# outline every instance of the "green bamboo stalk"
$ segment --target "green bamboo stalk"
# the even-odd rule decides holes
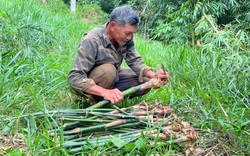
[[[78,120],[74,122],[70,122],[64,123],[63,127],[65,131],[66,130],[71,129],[71,128],[75,128],[77,126],[82,125],[82,120],[79,120],[78,118]],[[83,120],[87,120],[92,121],[98,118],[97,116],[92,116],[94,117],[90,117],[86,119]]]
[[[103,142],[105,143],[111,140],[110,136],[107,137],[106,135],[105,137],[95,138],[96,139],[91,139],[84,141],[77,142],[69,141],[63,144],[63,146],[67,148],[72,147],[86,145],[88,143],[96,145]],[[129,140],[134,139],[138,136],[131,134],[130,135],[122,136],[116,136],[116,137],[121,139],[125,141],[125,140]]]
[[[118,128],[125,127],[129,127],[139,125],[143,124],[142,123],[135,120],[127,120],[127,122],[122,124],[123,125],[117,125],[109,127],[106,127],[110,125],[111,124],[106,124],[96,125],[88,127],[79,127],[72,130],[66,131],[65,130],[64,135],[68,135],[81,133],[82,135],[82,133],[91,132],[101,131],[109,129]]]
[[[66,131],[65,130],[64,135],[68,135],[82,133],[90,132],[93,131],[91,132],[95,131],[104,130],[105,124],[100,124],[102,125],[97,125],[89,127],[79,127],[72,130]]]
[[[117,134],[116,132],[108,131],[102,131],[98,132],[89,132],[92,134],[86,135],[84,134],[83,136],[79,136],[74,138],[73,137],[74,136],[76,135],[71,135],[73,136],[71,137],[72,139],[68,139],[65,143],[70,141],[71,142],[77,142],[89,140],[96,139],[102,137],[106,137],[111,135],[115,135]]]
[[[72,119],[68,118],[60,119],[63,120],[67,120],[76,121],[74,122],[70,123],[65,123],[63,126],[64,130],[69,130],[65,132],[66,136],[69,132],[69,134],[74,133],[72,134],[79,133],[82,131],[84,131],[92,128],[94,129],[101,125],[95,126],[97,127],[93,126],[92,127],[93,123],[103,123],[103,122],[107,123],[103,125],[107,125],[106,126],[114,121],[115,120],[106,120],[96,119],[98,115],[102,117],[105,115],[103,114],[111,115],[108,113],[100,113],[96,112],[93,114],[97,115],[96,116],[95,116],[85,119],[80,118],[80,119],[76,117],[76,118],[73,117]],[[48,132],[53,136],[60,130],[58,127],[57,129],[53,129]],[[117,116],[123,118],[127,117],[125,115],[117,114],[112,114],[113,116]],[[135,119],[137,118],[133,117],[129,116],[129,118]],[[126,122],[131,122],[131,121],[127,119]],[[88,123],[92,123],[91,125],[86,125],[87,124]],[[81,128],[81,126],[85,125],[86,126],[84,127],[82,127]],[[80,127],[80,129],[75,127]],[[72,130],[71,128],[76,128],[74,129]],[[78,132],[79,130],[80,132]]]
[[[110,129],[117,129],[126,127],[130,127],[143,125],[147,124],[145,122],[132,119],[126,119],[126,122],[120,122],[120,123],[115,120],[113,123],[117,123],[112,125],[112,122],[110,123],[98,125],[91,126],[93,125],[88,125],[88,127],[79,127],[72,129],[64,131],[64,135],[68,135],[77,134],[81,134],[85,133],[90,132],[104,131]],[[60,131],[60,129],[52,129],[54,130],[50,130],[49,133],[52,136],[56,135],[54,134]]]
[[[132,118],[133,119],[137,117],[132,115],[128,113],[127,114],[129,115],[119,114],[115,114],[107,113],[95,112],[91,112],[91,115],[96,115],[94,116],[98,115],[97,116],[105,117],[106,116],[110,116],[122,118]]]
[[[125,111],[114,105],[113,106],[114,108],[120,112],[126,115],[132,115],[130,114]]]
[[[77,119],[65,119],[68,121],[76,121],[74,122],[70,122],[63,124],[63,128],[64,130],[68,130],[73,128],[77,128],[75,127],[85,125],[88,123],[93,123],[91,124],[96,123],[110,123],[110,120],[94,120],[93,118],[93,120],[79,119],[81,120]]]
[[[84,137],[83,135],[77,135],[73,134],[73,135],[64,136],[64,139],[65,137],[67,141],[66,142],[70,141],[75,142],[83,141],[87,140],[91,138],[92,139],[94,139],[102,137],[106,137],[111,135],[116,136],[120,136],[122,137],[132,135],[136,133],[138,133],[142,131],[142,129],[136,129],[132,128],[134,129],[128,128],[130,129],[126,128],[118,129],[114,128],[116,129],[110,129],[109,131],[105,131],[95,132],[94,133],[90,132],[88,134],[84,133]]]
[[[125,141],[127,139],[131,138],[135,138],[141,135],[142,133],[145,134],[151,135],[157,133],[158,131],[159,130],[149,131],[148,131],[144,129],[137,129],[137,130],[126,132],[127,133],[117,134],[117,133],[113,135],[108,132],[106,133],[108,134],[100,137],[99,134],[97,137],[93,136],[88,136],[74,140],[71,140],[64,143],[64,147],[72,147],[86,145],[87,143],[91,143],[91,144],[96,142],[100,143],[102,142],[106,142],[110,140],[110,135],[114,136],[121,139]],[[85,140],[86,141],[81,141],[81,140]],[[92,139],[89,139],[90,138]]]
[[[84,145],[79,147],[73,148],[71,148],[69,152],[71,153],[75,153],[80,152],[84,150],[88,150],[90,148],[88,146]],[[106,140],[97,144],[91,144],[94,148],[98,146],[102,146],[106,144],[107,141],[111,141],[110,140]],[[124,139],[123,140],[123,141],[130,142],[134,141],[136,138],[137,137],[130,137],[132,138]]]
[[[13,120],[18,118],[22,118],[30,116],[39,117],[46,116],[44,115],[51,117],[55,117],[72,116],[76,116],[85,115],[89,113],[90,112],[109,112],[113,110],[114,109],[108,108],[100,108],[96,109],[95,108],[91,109],[72,109],[58,110],[54,110],[46,111],[48,110],[32,113],[30,113],[16,117],[7,117],[7,119],[3,119],[3,121],[8,121]]]
[[[131,123],[118,125],[112,128],[120,129],[121,128],[130,127],[130,128],[135,126],[146,125],[142,122],[138,121],[138,122]]]
[[[132,111],[135,109],[133,107],[121,108],[120,108],[115,105],[112,106],[116,109],[114,109],[108,113],[113,114],[118,114],[122,112],[125,114],[129,114],[132,115],[130,114],[131,112]]]
[[[121,134],[129,132],[133,132],[132,133],[136,131],[136,129],[134,128],[124,128],[120,129],[112,129],[108,131],[110,132],[121,133]]]
[[[79,121],[83,123],[85,122],[90,123],[88,122],[96,123],[94,122],[99,123],[110,122],[110,120],[95,119],[91,119],[93,120],[86,118],[88,119],[84,118],[77,118],[79,117],[73,118],[69,117],[65,117],[64,119],[63,117],[63,121]]]
[[[93,135],[93,132],[87,132],[83,134],[79,134],[65,135],[63,136],[65,141],[65,142],[70,141],[75,141],[80,140],[78,141],[83,140],[80,138],[84,138],[85,140],[89,138]]]
[[[126,96],[134,93],[140,91],[144,84],[139,85],[134,87],[132,87],[122,92],[124,96]],[[87,108],[87,109],[91,109],[100,108],[110,103],[110,101],[106,100],[102,100],[104,101],[101,101]]]
[[[98,138],[91,140],[93,139],[86,139],[86,141],[80,141],[76,142],[70,141],[64,143],[63,146],[67,148],[71,147],[80,146],[88,144],[88,143],[97,145],[97,144],[102,142],[106,142],[110,140],[110,138],[106,137],[104,138]]]

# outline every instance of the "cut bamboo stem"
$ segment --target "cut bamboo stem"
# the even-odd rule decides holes
[[[134,93],[140,91],[141,87],[142,89],[143,83],[142,85],[136,86],[131,88],[124,91],[123,90],[123,95],[126,96]],[[105,100],[98,102],[98,103],[91,106],[86,109],[100,108],[110,103],[110,101],[106,100]]]
[[[160,81],[160,79],[153,78],[149,80],[149,81],[137,86],[133,87],[130,88],[122,92],[124,96],[127,96],[142,90],[149,89],[153,87],[155,87],[155,85],[157,85]],[[98,103],[91,106],[86,109],[91,109],[103,107],[103,106],[108,104],[111,102],[107,100],[105,100],[98,102]]]

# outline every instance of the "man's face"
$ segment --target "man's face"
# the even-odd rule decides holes
[[[120,45],[124,45],[133,38],[133,34],[137,31],[137,26],[133,26],[129,24],[125,24],[124,26],[120,26],[116,23],[113,28],[112,35],[115,41]]]

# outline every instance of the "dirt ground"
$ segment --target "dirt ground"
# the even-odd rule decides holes
[[[22,138],[17,135],[13,136],[4,135],[0,135],[0,155],[4,153],[8,150],[16,149],[16,148],[21,150],[22,149],[26,147],[26,143],[25,142]]]

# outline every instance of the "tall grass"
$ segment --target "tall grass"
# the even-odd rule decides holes
[[[8,107],[4,107],[4,112],[15,111],[11,108],[23,109],[25,107],[32,106],[28,108],[36,110],[39,106],[39,103],[48,107],[62,105],[58,102],[62,101],[69,90],[66,79],[67,73],[72,63],[78,44],[81,35],[90,28],[80,21],[75,19],[74,16],[67,16],[47,10],[42,5],[38,5],[31,1],[6,1],[1,3],[2,10],[1,13],[1,43],[3,43],[1,47],[1,97],[1,103],[5,103]]]
[[[193,50],[185,46],[174,45],[168,46],[155,42],[138,39],[137,41],[138,51],[146,52],[142,54],[146,62],[159,69],[159,62],[163,62],[171,75],[171,81],[169,85],[160,90],[151,91],[149,96],[146,97],[147,100],[152,101],[156,99],[161,100],[175,108],[179,115],[183,116],[196,126],[201,128],[201,135],[203,146],[207,147],[206,144],[210,146],[220,146],[221,149],[225,149],[219,154],[228,154],[243,155],[249,151],[250,147],[248,143],[250,140],[249,132],[250,124],[250,120],[249,116],[250,112],[250,83],[248,83],[250,79],[249,68],[250,70],[249,58],[249,52],[243,56],[241,51],[231,54],[219,49],[216,51],[205,52],[202,48]],[[151,56],[153,52],[156,56]],[[213,143],[215,139],[217,143]]]
[[[125,100],[123,105],[130,105],[143,99],[149,102],[159,101],[174,108],[177,114],[184,117],[194,125],[200,133],[200,137],[197,143],[197,147],[212,149],[219,155],[249,155],[250,130],[250,107],[249,103],[250,97],[250,56],[249,52],[238,52],[228,53],[222,49],[211,51],[206,51],[201,48],[192,49],[184,45],[164,45],[160,43],[141,39],[138,34],[135,40],[137,49],[141,54],[145,62],[156,70],[161,68],[160,63],[164,64],[171,76],[171,80],[169,84],[157,90],[151,90],[149,94],[137,99]],[[85,23],[75,15],[70,13],[61,1],[56,1],[54,5],[43,5],[37,1],[27,0],[28,1],[9,0],[5,1],[0,0],[0,60],[1,64],[0,77],[0,108],[1,120],[13,116],[17,117],[23,114],[62,108],[77,108],[76,96],[72,93],[67,81],[67,75],[73,63],[79,41],[83,33],[96,26]],[[7,122],[0,122],[2,133],[17,134],[26,140],[27,148],[22,151],[17,149],[7,151],[10,155],[26,153],[33,155],[43,154],[48,155],[67,155],[68,151],[60,146],[61,140],[51,140],[47,132],[47,126],[51,126],[47,120],[43,121],[38,125],[34,124],[34,119],[27,117],[25,121],[19,120],[11,123]],[[86,156],[89,151],[95,155],[106,153],[107,154],[124,155],[128,153],[132,155],[147,155],[159,153],[164,154],[174,154],[179,153],[179,147],[170,143],[160,143],[153,147],[148,144],[148,139],[145,135],[135,141],[119,149],[112,143],[108,143],[104,146],[93,149],[82,154]],[[45,146],[49,148],[48,152],[43,152],[39,149]]]

